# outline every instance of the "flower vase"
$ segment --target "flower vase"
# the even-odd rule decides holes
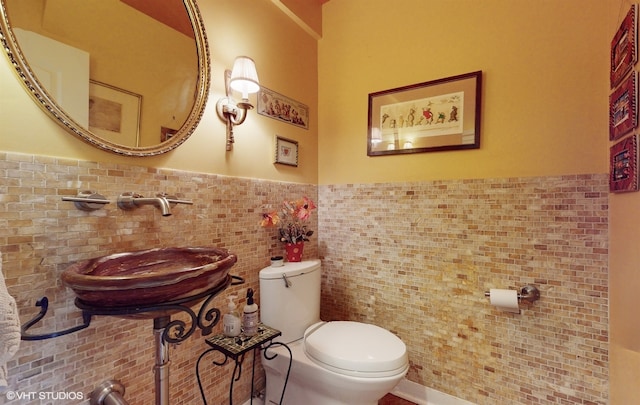
[[[287,260],[289,262],[302,262],[302,256],[304,247],[304,243],[305,242],[301,241],[296,243],[286,243],[285,245]]]

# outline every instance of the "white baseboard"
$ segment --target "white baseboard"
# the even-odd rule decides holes
[[[391,393],[396,396],[421,405],[476,405],[470,402],[421,385],[410,381],[404,378],[394,389]],[[263,405],[262,399],[254,398],[253,405]],[[242,405],[249,405],[251,401],[248,401]]]
[[[456,397],[421,385],[403,378],[398,384],[391,393],[399,397],[418,404],[421,405],[476,405],[468,401]]]

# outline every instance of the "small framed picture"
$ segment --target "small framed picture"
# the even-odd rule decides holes
[[[611,44],[611,57],[610,80],[611,89],[616,87],[633,67],[637,61],[637,44],[638,34],[637,30],[638,4],[633,4],[624,19],[614,37]]]
[[[301,128],[309,129],[309,106],[261,86],[257,96],[257,113]]]
[[[629,192],[638,190],[638,135],[632,135],[613,145],[610,149],[610,178],[609,180],[611,192]]]
[[[298,142],[293,140],[287,139],[276,135],[275,159],[275,163],[293,166],[298,166]]]
[[[610,96],[609,105],[610,103],[609,122],[609,140],[615,140],[636,128],[638,116],[637,101],[638,91],[637,87],[638,79],[637,73],[634,72],[626,78],[614,92]]]
[[[171,139],[178,131],[178,130],[162,126],[161,127],[161,131],[160,142],[164,142]]]
[[[89,86],[89,130],[104,139],[117,144],[133,147],[139,146],[140,140],[140,128],[142,96],[132,92],[107,84],[91,80]]]

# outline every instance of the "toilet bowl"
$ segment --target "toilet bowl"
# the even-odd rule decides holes
[[[267,268],[260,272],[261,320],[266,324],[284,332],[279,342],[285,343],[292,353],[281,345],[266,349],[262,361],[266,376],[266,392],[265,405],[280,404],[282,389],[286,386],[282,405],[376,405],[379,399],[392,390],[408,371],[408,359],[405,344],[394,334],[376,325],[350,321],[340,321],[324,322],[319,320],[320,264],[319,260],[288,264],[277,269]]]
[[[303,339],[304,352],[309,359],[321,367],[342,375],[368,378],[391,377],[406,373],[408,363],[405,344],[397,337],[388,331],[375,325],[346,321],[319,322],[308,328]]]
[[[282,404],[287,405],[377,405],[379,399],[392,390],[404,376],[409,368],[405,358],[403,366],[394,372],[368,373],[349,370],[345,373],[329,369],[322,366],[305,354],[303,339],[286,345],[290,348],[293,361]],[[262,360],[266,375],[266,390],[265,405],[271,405],[280,404],[281,395],[289,363],[289,353],[284,347],[269,348],[266,354],[269,356],[278,355],[271,360]]]

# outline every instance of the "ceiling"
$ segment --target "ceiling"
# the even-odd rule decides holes
[[[190,37],[194,37],[192,25],[185,10],[185,6],[182,0],[163,0],[161,3],[156,0],[120,0],[126,4],[164,24]],[[329,0],[319,0],[317,1],[325,2]]]
[[[119,0],[123,3],[180,32],[190,37],[193,37],[193,31],[191,23],[185,11],[183,0],[163,0],[161,3],[156,0]],[[313,0],[321,6],[330,0]]]

